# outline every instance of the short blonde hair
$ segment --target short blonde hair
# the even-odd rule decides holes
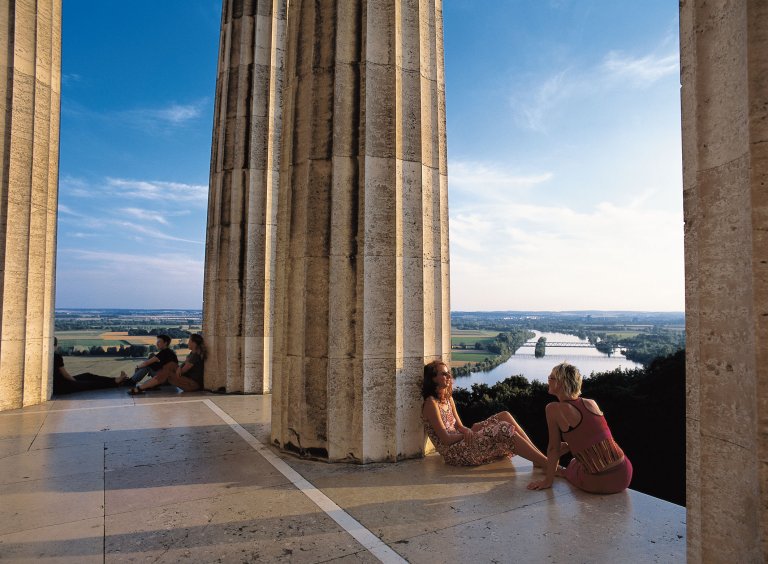
[[[573,365],[567,362],[564,362],[555,366],[552,370],[552,375],[561,388],[563,393],[571,397],[577,397],[581,394],[582,376],[579,370]]]

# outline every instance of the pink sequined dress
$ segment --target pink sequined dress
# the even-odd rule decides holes
[[[447,464],[459,466],[470,466],[486,464],[502,457],[512,457],[515,453],[515,430],[509,422],[501,420],[495,415],[482,422],[482,429],[475,433],[475,439],[470,445],[463,440],[449,445],[444,445],[439,439],[435,430],[428,421],[424,419],[424,427],[426,432],[436,449],[443,457]],[[456,428],[456,421],[449,401],[437,403],[439,413],[448,434],[461,434]]]

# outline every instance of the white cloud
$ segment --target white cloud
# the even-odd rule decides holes
[[[174,236],[164,232],[158,228],[151,227],[151,224],[140,224],[135,222],[121,221],[116,221],[113,223],[125,229],[154,240],[161,240],[188,243],[199,245],[203,245],[204,241],[193,240]]]
[[[78,82],[82,79],[81,75],[74,73],[63,73],[61,76],[61,80],[62,84],[66,85]]]
[[[67,206],[63,204],[59,203],[58,206],[58,213],[61,215],[68,215],[73,217],[80,218],[85,217],[81,214],[73,211]]]
[[[183,276],[190,275],[202,275],[204,266],[202,260],[197,260],[178,254],[136,254],[121,252],[85,250],[81,249],[65,248],[60,251],[68,258],[75,259],[86,268],[123,273],[135,272],[137,267],[171,274],[176,273]]]
[[[75,177],[68,175],[63,175],[59,181],[59,196],[89,197],[93,195],[93,191],[89,186],[87,182],[81,178]]]
[[[203,258],[197,259],[174,253],[157,254],[111,251],[94,251],[70,248],[62,248],[59,253],[57,268],[57,303],[65,307],[87,304],[91,307],[140,307],[144,308],[191,307],[201,303],[204,267]],[[82,280],[89,280],[87,285]]]
[[[450,162],[450,188],[452,192],[460,191],[469,193],[475,196],[503,191],[516,191],[525,190],[552,179],[552,173],[548,172],[535,174],[517,174],[495,164],[471,161],[459,161]]]
[[[667,76],[679,73],[679,57],[677,52],[664,55],[651,54],[641,57],[634,57],[617,52],[611,52],[605,57],[602,68],[607,74],[621,80],[629,80],[635,84],[642,85],[647,85]]]
[[[619,89],[646,87],[665,77],[679,73],[679,56],[677,50],[670,52],[666,39],[661,43],[667,54],[653,53],[637,57],[615,51],[609,52],[599,63],[580,69],[570,67],[553,73],[540,79],[537,84],[535,79],[527,78],[519,80],[519,84],[526,84],[524,89],[516,85],[508,100],[516,122],[522,128],[541,133],[550,131],[551,125],[574,100],[591,101],[597,96]],[[570,111],[580,111],[578,107],[572,106]]]
[[[520,95],[511,97],[510,102],[514,112],[516,120],[520,126],[538,132],[545,132],[547,128],[547,118],[552,111],[566,100],[580,83],[569,76],[569,70],[567,69],[548,77],[535,88],[528,89]]]
[[[150,200],[168,200],[193,202],[203,204],[207,202],[208,194],[208,186],[173,182],[137,180],[116,178],[107,178],[107,186],[119,192],[121,197],[127,196]]]
[[[119,119],[126,122],[130,125],[137,126],[143,129],[151,130],[183,126],[199,118],[203,113],[203,109],[208,100],[201,100],[188,104],[184,104],[172,103],[166,106],[157,108],[141,108],[122,111],[117,114]]]
[[[167,121],[174,124],[180,124],[195,119],[201,115],[201,106],[199,103],[186,105],[173,104],[167,107],[152,111],[148,111],[149,115],[154,115],[156,118]]]
[[[504,184],[483,183],[479,174],[473,191],[471,180],[462,180],[462,193],[453,198],[454,178],[449,175],[452,310],[532,309],[606,309],[681,310],[683,306],[683,220],[677,210],[654,209],[652,198],[627,198],[627,202],[606,201],[589,206],[581,201],[578,208],[562,201],[550,202],[540,196],[541,183],[553,177],[546,175],[529,175],[530,179],[541,178],[534,190],[510,192]],[[489,164],[477,170],[494,169]],[[478,197],[465,197],[474,192]]]
[[[164,216],[154,211],[137,208],[121,208],[118,212],[140,220],[144,222],[153,222],[168,225],[169,223]]]

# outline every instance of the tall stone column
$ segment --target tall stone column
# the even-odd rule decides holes
[[[0,411],[45,402],[51,395],[54,285],[56,238],[61,50],[61,0],[7,0],[0,10],[0,155]]]
[[[204,331],[209,353],[206,369],[206,388],[231,392],[266,393],[271,387],[272,300],[275,252],[274,246],[277,205],[281,110],[281,90],[286,8],[286,0],[224,0],[221,31],[213,137],[207,236],[204,299]]]
[[[449,355],[450,348],[447,182],[441,0],[292,0],[288,12],[288,34],[285,66],[283,148],[281,157],[275,301],[272,440],[283,448],[327,460],[360,462],[391,461],[423,454],[424,438],[420,417],[423,362]]]
[[[737,556],[743,563],[768,561],[768,4],[762,0],[726,1],[683,0],[680,9],[683,128],[683,173],[685,224],[687,352],[687,515],[688,559],[692,562],[727,562]]]

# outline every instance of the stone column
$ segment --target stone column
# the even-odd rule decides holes
[[[688,559],[692,562],[727,562],[735,557],[744,562],[768,561],[768,4],[763,0],[725,1],[683,0],[680,9],[683,125],[683,165],[686,265],[687,373],[687,513]]]
[[[266,393],[271,387],[272,300],[275,252],[274,248],[278,179],[281,114],[281,89],[286,7],[287,0],[224,0],[223,5],[213,137],[207,234],[204,298],[204,331],[209,353],[206,369],[206,388],[231,392]]]
[[[61,49],[61,0],[8,0],[0,10],[0,179],[0,411],[44,402],[50,397],[52,378],[53,308],[56,238]]]
[[[332,461],[391,461],[423,454],[424,438],[420,416],[420,390],[424,361],[449,356],[450,340],[447,183],[441,0],[292,1],[289,8],[284,91],[284,127],[278,220],[272,434],[273,443],[291,451]]]

